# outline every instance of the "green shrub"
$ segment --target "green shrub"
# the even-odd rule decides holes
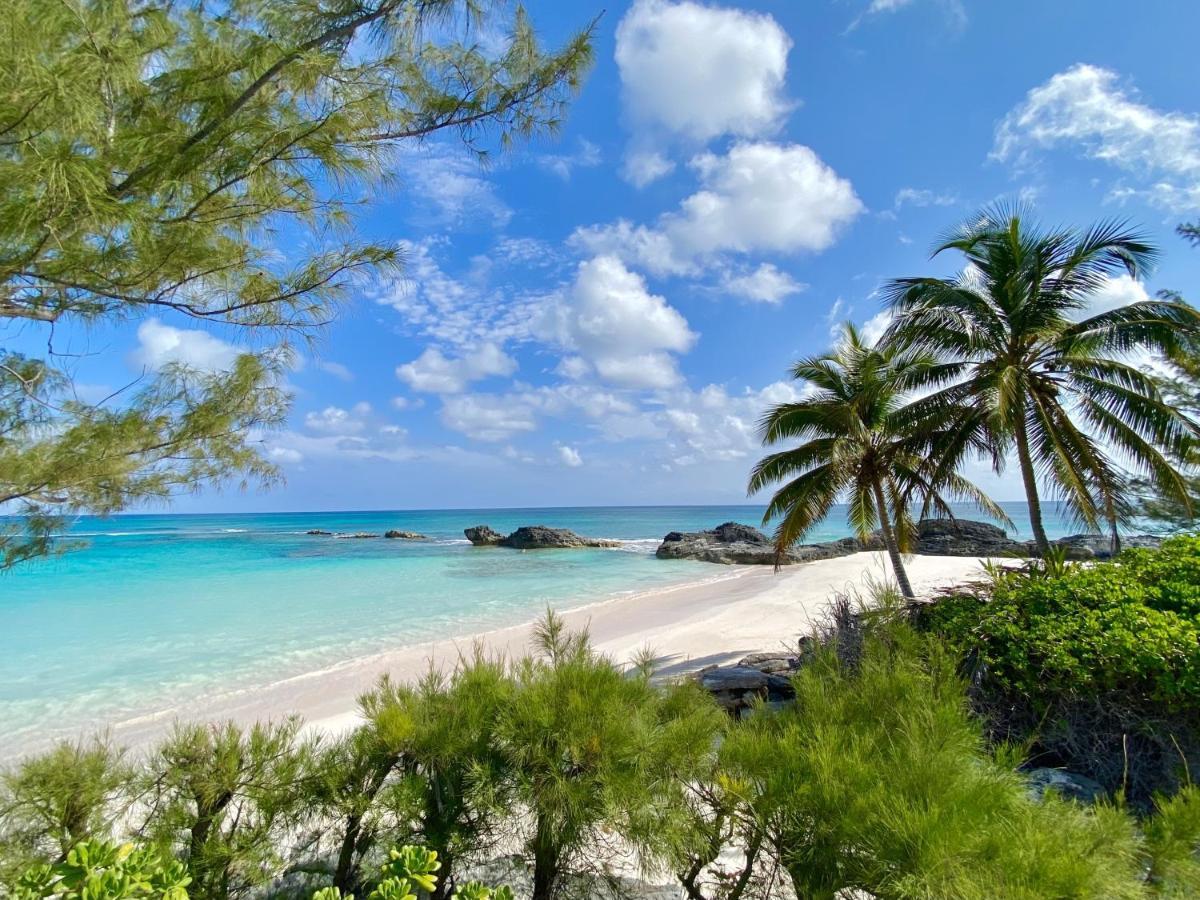
[[[135,900],[140,897],[149,900],[188,900],[187,887],[191,880],[181,863],[150,848],[138,848],[130,844],[118,846],[95,840],[88,840],[77,845],[67,852],[63,861],[55,865],[43,864],[33,867],[20,878],[13,893],[16,900],[33,900],[43,898],[58,900]]]
[[[1056,697],[1073,694],[1083,696],[1118,693],[1176,710],[1200,704],[1200,537],[1181,537],[1168,540],[1160,550],[1128,550],[1113,562],[1071,567],[1060,576],[1003,576],[996,581],[986,602],[966,596],[937,603],[923,618],[928,627],[946,636],[955,647],[971,655],[979,669],[1001,690],[1027,696],[1044,708]]]
[[[830,898],[844,890],[881,898],[1144,897],[1139,844],[1128,816],[1113,807],[1088,810],[1054,798],[1035,803],[1010,760],[989,756],[978,723],[970,717],[952,655],[898,627],[884,638],[869,637],[857,669],[852,672],[827,648],[796,675],[797,704],[779,714],[754,716],[731,732],[722,749],[722,764],[749,812],[765,832],[800,897]]]
[[[693,684],[657,691],[646,668],[628,674],[590,647],[586,633],[569,634],[559,618],[550,613],[538,629],[543,658],[522,660],[515,669],[517,689],[498,726],[497,739],[507,762],[515,800],[528,814],[526,851],[533,868],[533,900],[560,896],[564,877],[589,864],[601,870],[614,835],[636,851],[644,864],[668,859],[687,824],[686,791],[712,754],[724,719],[714,702]]]
[[[112,821],[119,815],[127,800],[124,796],[132,775],[132,768],[126,764],[123,751],[100,737],[88,743],[61,743],[45,754],[29,758],[0,775],[0,883],[9,882],[35,861],[62,862],[72,847],[91,838],[109,838]]]

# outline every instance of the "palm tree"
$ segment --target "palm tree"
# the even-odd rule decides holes
[[[933,251],[957,250],[967,263],[955,278],[897,278],[885,291],[895,317],[884,339],[929,353],[956,370],[951,381],[913,407],[917,418],[947,407],[964,410],[953,437],[943,445],[939,471],[954,471],[965,455],[983,446],[998,473],[1015,445],[1037,548],[1043,556],[1050,550],[1042,520],[1038,478],[1050,483],[1075,518],[1095,531],[1103,520],[1112,530],[1129,512],[1123,490],[1128,481],[1115,458],[1149,477],[1162,494],[1187,502],[1186,483],[1169,461],[1194,441],[1197,425],[1165,403],[1154,378],[1144,370],[1148,354],[1175,355],[1200,332],[1200,317],[1189,305],[1168,299],[1151,299],[1088,315],[1093,298],[1119,273],[1141,278],[1158,253],[1146,239],[1119,221],[1104,221],[1083,232],[1072,229],[1044,230],[1023,223],[1022,209],[997,205],[962,226]]]
[[[948,370],[929,355],[895,345],[869,346],[853,326],[846,324],[841,344],[829,354],[803,359],[792,368],[792,377],[806,382],[812,392],[801,400],[772,407],[759,424],[764,446],[798,439],[799,445],[767,456],[754,467],[748,488],[751,495],[777,482],[786,482],[773,494],[762,522],[780,517],[775,533],[776,552],[781,560],[788,548],[825,517],[839,497],[848,498],[848,521],[859,538],[866,540],[878,523],[901,593],[910,600],[914,595],[901,557],[910,547],[914,529],[909,506],[916,498],[924,501],[923,513],[933,506],[950,515],[946,495],[973,500],[996,518],[1007,521],[1005,514],[971,483],[952,470],[932,482],[927,462],[947,431],[953,412],[939,406],[922,419],[912,416],[904,401],[909,393],[943,384]]]

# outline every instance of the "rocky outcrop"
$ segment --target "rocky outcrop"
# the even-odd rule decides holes
[[[305,532],[307,535],[320,536],[332,536],[333,532],[327,530],[317,529],[312,529]]]
[[[712,667],[700,671],[696,676],[702,688],[710,693],[719,705],[737,718],[760,701],[770,704],[782,704],[795,698],[795,690],[789,678],[751,666],[737,664],[736,666]]]
[[[482,525],[465,529],[464,534],[475,546],[500,546],[517,550],[613,547],[620,546],[618,541],[588,538],[579,535],[567,529],[554,528],[546,526],[523,526],[506,536],[502,536],[488,526]]]
[[[708,531],[686,533],[672,532],[665,536],[655,554],[662,559],[688,559],[723,564],[791,564],[844,556],[865,550],[884,549],[881,534],[877,531],[865,541],[850,537],[822,543],[793,546],[778,560],[771,539],[751,526],[730,522]],[[914,552],[923,555],[974,557],[1028,557],[1036,554],[1034,542],[1013,540],[1003,529],[989,523],[960,519],[932,518],[918,522]],[[1065,549],[1067,557],[1073,560],[1106,559],[1111,556],[1111,541],[1106,535],[1084,534],[1065,537],[1051,543]],[[1122,548],[1157,547],[1162,540],[1149,534],[1122,538]]]
[[[356,532],[352,533],[338,533],[334,535],[335,539],[371,539],[380,537],[377,533],[361,532]]]
[[[1042,800],[1047,791],[1055,793],[1062,797],[1087,805],[1092,805],[1106,798],[1108,793],[1101,784],[1085,776],[1055,768],[1042,767],[1029,770],[1024,773],[1029,786],[1029,794],[1033,799]]]
[[[464,529],[464,534],[471,543],[476,546],[492,546],[499,545],[503,539],[503,535],[495,531],[487,525],[479,525]]]
[[[777,556],[773,543],[765,534],[749,526],[733,522],[727,522],[711,530],[699,532],[672,532],[665,536],[655,555],[661,559],[689,559],[729,565],[776,564]],[[778,560],[782,565],[847,555],[862,549],[862,542],[849,538],[824,544],[798,545],[792,548]]]
[[[420,541],[429,539],[424,535],[413,531],[397,530],[393,529],[385,532],[383,537],[387,539],[396,539]]]

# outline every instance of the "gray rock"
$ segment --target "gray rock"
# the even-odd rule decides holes
[[[695,675],[700,686],[710,693],[716,702],[734,716],[739,717],[758,703],[781,704],[792,700],[796,697],[794,687],[789,679],[780,675],[766,672],[751,666],[738,665],[721,667],[708,667]]]
[[[486,525],[479,525],[464,529],[464,535],[474,546],[492,546],[499,545],[503,538],[503,536]]]
[[[392,529],[385,532],[383,537],[389,539],[416,540],[428,540],[427,536],[416,532]]]
[[[918,524],[915,549],[918,554],[949,556],[1026,556],[1030,553],[1027,543],[1010,539],[1004,530],[992,524],[970,520],[937,518],[921,520]]]
[[[567,529],[552,528],[547,526],[522,526],[507,536],[503,536],[485,524],[463,530],[465,535],[475,546],[499,546],[520,550],[581,548],[588,547],[599,548],[620,546],[618,541],[595,539],[581,536]]]
[[[1046,767],[1029,770],[1024,773],[1029,785],[1030,796],[1041,801],[1047,790],[1052,791],[1067,799],[1090,805],[1107,797],[1107,792],[1099,783],[1085,776],[1059,769]]]
[[[322,536],[332,536],[333,532],[327,530],[317,529],[312,529],[305,532],[307,535]]]
[[[1078,560],[1099,559],[1108,559],[1112,557],[1111,536],[1098,534],[1077,534],[1058,539],[1052,542],[1056,546],[1065,548],[1068,559]],[[1149,535],[1135,535],[1121,537],[1121,549],[1148,548],[1158,548],[1162,541],[1160,537]],[[1031,544],[1030,553],[1034,550]]]
[[[552,528],[545,526],[522,526],[499,542],[501,546],[522,550],[539,549],[594,547],[611,547],[620,546],[617,541],[595,539],[583,537],[567,529]]]
[[[798,667],[800,661],[796,655],[783,653],[755,653],[745,657],[738,662],[738,667],[750,667],[768,674],[774,674],[791,671]]]
[[[356,532],[354,533],[339,533],[334,535],[335,539],[370,539],[377,538],[380,536],[376,533],[362,532]]]
[[[765,689],[768,683],[768,674],[756,668],[738,665],[738,666],[719,667],[701,675],[699,680],[702,687],[711,692],[730,691],[753,691]]]
[[[797,545],[778,558],[772,541],[761,532],[749,526],[731,522],[706,531],[689,533],[673,532],[667,534],[655,552],[659,559],[688,559],[728,565],[759,565],[790,564],[847,555],[863,549],[863,544],[855,539],[849,538],[822,544]]]

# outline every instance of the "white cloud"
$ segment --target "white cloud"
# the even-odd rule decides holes
[[[917,0],[871,0],[868,6],[851,24],[848,30],[852,31],[856,28],[865,20],[874,17],[898,12],[914,5]],[[953,28],[960,29],[966,26],[967,20],[966,10],[961,0],[938,0],[949,25]]]
[[[774,131],[791,106],[782,94],[791,39],[771,16],[690,2],[669,3],[662,0],[638,0],[617,25],[615,54],[625,101],[634,128],[653,128],[703,142],[724,134],[754,136]]]
[[[543,317],[540,327],[545,338],[575,352],[592,365],[602,378],[625,387],[660,387],[674,384],[679,378],[672,353],[687,352],[696,339],[685,318],[662,297],[649,292],[643,278],[630,270],[615,256],[600,256],[579,264],[575,282],[559,303]]]
[[[419,212],[436,224],[459,225],[468,221],[482,221],[494,227],[503,227],[511,220],[513,212],[499,197],[478,161],[457,145],[431,143],[398,151],[397,166],[404,187],[418,203]]]
[[[317,368],[343,381],[348,382],[354,380],[354,376],[350,369],[344,365],[340,363],[329,361],[321,361],[317,363]]]
[[[939,192],[927,189],[918,189],[910,187],[903,187],[896,193],[893,203],[893,210],[898,211],[905,205],[921,207],[936,206],[951,206],[958,202],[958,198],[956,194]]]
[[[492,394],[463,394],[445,398],[440,418],[446,427],[482,441],[495,442],[507,440],[517,433],[533,431],[538,427],[534,408],[520,396]]]
[[[891,323],[894,314],[889,310],[882,310],[871,317],[860,327],[860,332],[864,341],[870,345],[874,345],[883,335]]]
[[[566,445],[560,444],[556,444],[559,458],[563,465],[573,468],[583,466],[583,459],[576,449]]]
[[[241,352],[235,347],[202,330],[179,329],[165,324],[155,317],[140,324],[137,330],[138,346],[129,357],[134,364],[154,371],[168,364],[179,364],[203,371],[218,371],[230,369]]]
[[[807,285],[797,281],[789,274],[782,271],[770,263],[763,263],[751,272],[737,275],[727,272],[723,276],[721,285],[724,290],[752,301],[778,304],[788,297],[806,289]]]
[[[1072,317],[1079,320],[1133,303],[1149,300],[1149,295],[1142,283],[1124,273],[1119,276],[1106,278],[1103,286],[1098,290],[1090,294],[1088,304],[1085,308],[1075,311]]]
[[[393,397],[391,401],[392,407],[397,410],[402,411],[420,409],[425,405],[425,401],[420,398],[411,398],[397,395]]]
[[[662,215],[653,229],[623,221],[611,225],[577,229],[571,243],[597,254],[617,254],[658,274],[692,274],[703,263],[725,253],[822,251],[831,245],[844,227],[864,210],[850,182],[840,177],[807,146],[766,143],[738,143],[726,155],[700,154],[690,164],[698,174],[703,188],[683,201],[678,211]]]
[[[603,161],[599,146],[585,139],[580,139],[578,149],[572,153],[566,154],[541,154],[536,157],[537,164],[565,181],[570,179],[572,172],[578,168],[589,168],[597,166]]]
[[[1128,173],[1137,186],[1117,185],[1112,192],[1116,198],[1138,195],[1173,212],[1200,209],[1200,116],[1154,109],[1121,87],[1116,72],[1083,63],[1055,75],[1028,93],[1024,101],[1003,119],[996,132],[992,158],[1024,164],[1033,150],[1071,147],[1085,157],[1107,163]]]
[[[308,430],[324,434],[343,436],[357,435],[364,431],[367,426],[367,417],[373,412],[370,404],[364,401],[356,404],[349,410],[331,405],[319,411],[310,412],[305,415],[304,424]]]
[[[289,464],[293,465],[301,463],[304,459],[304,455],[297,450],[289,447],[277,446],[273,446],[267,452],[268,459],[279,464]]]
[[[406,382],[413,390],[430,393],[459,393],[465,390],[470,383],[490,377],[511,375],[517,371],[517,362],[495,344],[486,343],[456,358],[447,358],[437,347],[428,347],[417,359],[396,367],[397,377]]]
[[[530,340],[530,325],[547,301],[545,296],[519,294],[509,289],[501,290],[490,285],[491,265],[473,263],[469,271],[461,277],[451,276],[442,269],[434,254],[444,246],[444,240],[427,239],[419,242],[400,242],[405,264],[403,276],[381,286],[375,302],[393,308],[413,330],[443,345],[469,350],[487,343],[501,344]],[[526,240],[500,243],[506,263],[527,266],[535,259],[545,259],[548,248],[539,241]]]
[[[623,179],[636,187],[641,188],[670,173],[676,168],[676,164],[660,151],[642,148],[628,151],[624,158],[620,173]]]
[[[770,406],[780,403],[793,402],[803,397],[803,387],[791,382],[779,381],[758,390],[747,389],[741,395],[730,395],[724,386],[709,385],[698,391],[687,389],[659,394],[665,409],[654,414],[666,432],[665,448],[673,465],[689,465],[707,461],[714,462],[745,460],[760,452],[758,421]]]

